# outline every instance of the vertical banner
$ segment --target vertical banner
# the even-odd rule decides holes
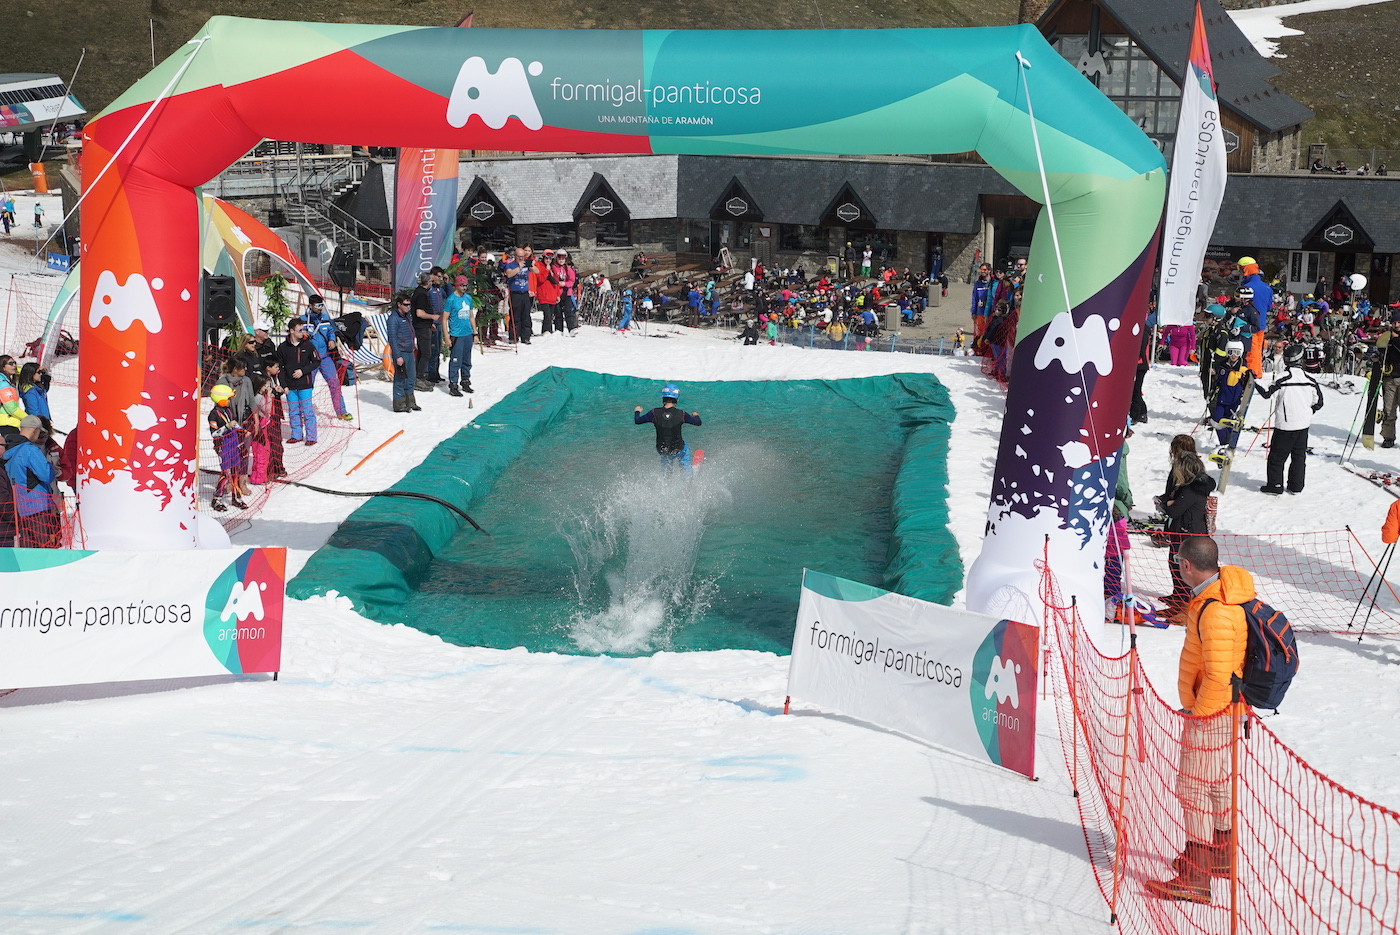
[[[0,550],[0,689],[280,671],[286,554],[285,548],[248,549],[140,552],[16,549]]]
[[[1181,104],[1170,173],[1165,220],[1159,296],[1159,322],[1163,325],[1189,325],[1193,322],[1197,292],[1203,263],[1227,184],[1225,141],[1202,12],[1197,2],[1190,57],[1183,79]]]
[[[879,724],[981,758],[1034,779],[1034,766],[1040,630],[1034,626],[953,609],[809,570],[804,575],[790,665],[788,696]]]
[[[427,272],[434,266],[447,267],[454,249],[458,184],[459,150],[404,147],[399,152],[395,189],[394,241],[395,245],[395,288],[413,288],[419,274]]]

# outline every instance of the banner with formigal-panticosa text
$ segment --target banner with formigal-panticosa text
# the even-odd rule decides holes
[[[1034,626],[954,609],[805,569],[791,658],[788,691],[791,699],[847,714],[980,758],[1033,778],[1038,684],[1039,629]]]
[[[286,556],[284,548],[132,552],[20,549],[0,549],[0,689],[280,671]]]

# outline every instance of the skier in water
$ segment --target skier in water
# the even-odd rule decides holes
[[[698,412],[687,413],[676,405],[680,392],[675,384],[668,384],[662,388],[663,405],[646,412],[639,405],[634,412],[634,424],[653,423],[656,431],[656,448],[664,468],[668,470],[679,464],[687,473],[691,470],[691,459],[690,450],[682,435],[683,424],[700,426],[702,423]]]

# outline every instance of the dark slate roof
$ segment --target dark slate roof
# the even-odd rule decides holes
[[[973,233],[979,229],[979,194],[1019,194],[1018,190],[989,167],[976,165],[943,165],[827,159],[680,156],[677,185],[677,216],[693,218],[708,218],[716,199],[736,176],[763,209],[764,222],[819,225],[825,207],[847,181],[872,212],[880,229]]]
[[[1211,244],[1244,248],[1298,249],[1323,218],[1342,202],[1374,241],[1376,253],[1400,253],[1400,177],[1230,175]]]
[[[1209,44],[1219,101],[1269,133],[1302,123],[1314,116],[1311,110],[1270,83],[1282,71],[1268,59],[1261,56],[1217,0],[1200,0]],[[1132,39],[1161,62],[1179,86],[1189,55],[1195,12],[1195,0],[1097,0],[1128,31]],[[1046,12],[1047,17],[1061,4],[1057,1]]]

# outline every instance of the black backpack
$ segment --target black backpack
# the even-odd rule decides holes
[[[1285,615],[1257,598],[1239,606],[1245,611],[1247,630],[1247,646],[1242,678],[1232,678],[1232,682],[1239,690],[1245,701],[1255,708],[1277,710],[1298,670],[1299,664],[1298,648],[1292,627]],[[1210,598],[1202,605],[1202,613],[1216,599]]]

